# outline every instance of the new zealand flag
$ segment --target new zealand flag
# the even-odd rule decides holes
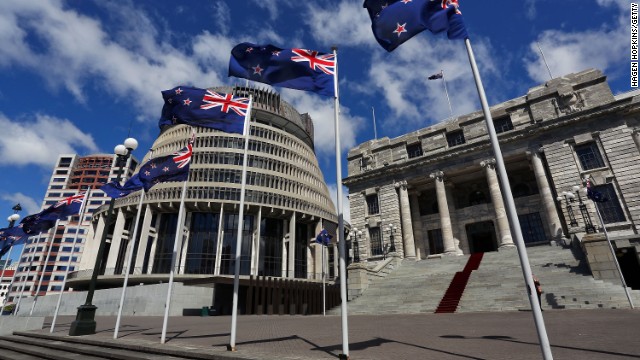
[[[234,96],[230,94],[218,93],[211,90],[184,86],[179,86],[169,90],[162,91],[164,103],[159,124],[160,128],[167,125],[185,124],[215,129],[230,133],[237,133],[242,134],[244,129],[244,122],[249,102],[248,98]]]
[[[385,49],[390,52],[406,41],[424,30],[428,30],[435,34],[446,31],[449,39],[464,39],[468,37],[462,16],[458,10],[458,0],[365,0],[363,6],[368,10],[372,23],[373,34],[380,45]]]
[[[44,210],[39,213],[30,215],[22,219],[20,223],[24,232],[29,235],[47,231],[55,225],[56,220],[60,219],[64,219],[69,216],[78,214],[82,205],[85,193],[81,193],[64,199]]]
[[[26,242],[29,236],[29,235],[24,232],[22,224],[8,228],[0,229],[0,258],[6,254],[12,246],[16,245],[20,245]]]
[[[167,156],[164,156],[153,159],[142,165],[138,173],[140,182],[143,184],[145,191],[147,191],[156,184],[163,182],[176,181],[186,181],[188,178],[189,168],[192,152],[192,142],[190,141],[187,146],[179,151]]]
[[[326,96],[335,96],[334,85],[334,77],[336,65],[334,53],[321,53],[317,51],[296,48],[292,49],[284,49],[271,45],[259,45],[248,43],[242,43],[232,48],[229,66],[229,76],[234,76],[281,87],[314,92]]]
[[[323,244],[321,245],[327,246],[329,245],[332,238],[332,236],[328,233],[326,229],[322,229],[320,233],[317,235],[316,239],[316,243]]]
[[[114,181],[106,184],[99,188],[107,195],[112,198],[117,198],[126,196],[133,192],[134,192],[143,188],[143,184],[140,179],[139,174],[135,174],[122,185]]]

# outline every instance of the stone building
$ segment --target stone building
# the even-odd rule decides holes
[[[234,270],[244,146],[243,136],[206,128],[175,125],[163,128],[143,162],[155,157],[168,155],[184,147],[195,130],[195,140],[185,196],[185,223],[177,225],[183,183],[171,182],[157,184],[145,195],[135,245],[131,245],[141,191],[115,201],[115,224],[105,230],[106,206],[94,214],[90,236],[100,240],[103,231],[109,231],[97,288],[121,287],[128,252],[133,252],[133,265],[130,271],[132,284],[157,284],[168,280],[176,231],[183,233],[176,262],[176,281],[234,274]],[[315,156],[313,124],[308,114],[300,114],[277,93],[246,87],[226,87],[213,90],[244,96],[253,95],[253,104],[249,145],[241,265],[241,275],[267,276],[306,279],[319,279],[321,275],[321,255],[313,241],[323,227],[335,234],[337,214]],[[86,247],[80,265],[80,270],[72,275],[69,284],[76,289],[86,289],[98,251],[98,241],[91,241]],[[327,254],[334,274],[338,262],[334,260],[335,246]],[[202,303],[210,305],[211,299]]]
[[[602,72],[592,69],[551,80],[528,91],[526,95],[490,107],[526,246],[558,242],[583,248],[595,279],[617,279],[614,261],[604,235],[605,226],[629,286],[640,288],[640,270],[638,255],[640,248],[640,191],[637,183],[640,172],[640,91],[613,95]],[[362,143],[348,152],[348,176],[344,181],[350,192],[351,224],[356,230],[348,238],[360,260],[374,266],[391,251],[404,258],[427,259],[440,256],[494,251],[515,245],[495,167],[495,162],[482,112],[478,111],[391,139],[387,137]],[[594,204],[585,194],[586,179],[609,200]],[[598,219],[596,204],[603,220]]]

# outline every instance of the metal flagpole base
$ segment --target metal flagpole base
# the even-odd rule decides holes
[[[69,336],[75,336],[90,335],[95,334],[96,326],[95,315],[97,307],[93,305],[85,305],[78,306],[78,310],[76,320],[73,321],[69,332]]]
[[[235,346],[227,345],[227,351],[229,351],[233,352],[237,351],[237,348]]]
[[[348,355],[343,354],[339,354],[338,356],[339,360],[348,360],[350,359]]]

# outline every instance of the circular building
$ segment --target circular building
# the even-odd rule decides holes
[[[184,224],[177,224],[183,183],[171,182],[156,184],[141,200],[142,190],[115,201],[115,222],[106,229],[108,236],[98,280],[98,288],[121,286],[128,252],[133,250],[133,264],[130,270],[132,284],[166,282],[171,265],[176,230],[182,233],[175,264],[175,271],[178,281],[214,275],[233,275],[234,271],[239,214],[244,146],[244,136],[206,128],[182,125],[164,127],[142,163],[154,157],[168,155],[184,147],[195,131],[195,140],[186,191]],[[248,152],[244,220],[241,253],[241,275],[265,276],[308,279],[321,279],[320,252],[314,250],[314,238],[323,227],[336,234],[337,213],[315,156],[313,137],[313,124],[309,114],[301,114],[274,92],[251,87],[216,87],[215,91],[253,98]],[[103,206],[94,213],[91,232],[82,257],[79,271],[71,276],[70,285],[77,289],[86,288],[97,257],[99,241],[105,228],[107,207]],[[131,247],[139,204],[142,208],[136,240]],[[338,264],[333,264],[333,249],[328,258],[331,271]]]

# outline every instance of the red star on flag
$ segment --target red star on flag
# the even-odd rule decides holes
[[[402,0],[403,3],[406,4],[412,1],[413,0]]]
[[[183,104],[187,106],[189,106],[192,102],[188,97],[187,99],[183,100]]]
[[[402,33],[407,32],[406,27],[406,23],[405,23],[401,25],[398,22],[396,30],[393,31],[393,33],[397,33],[399,38]]]
[[[280,51],[273,51],[272,54],[274,56],[278,56],[280,55]]]
[[[254,49],[251,47],[249,47],[245,50],[247,53],[251,53]]]
[[[259,64],[254,67],[251,68],[254,70],[254,74],[257,74],[261,76],[262,71],[263,71],[265,70],[261,68]]]
[[[183,91],[181,88],[177,88],[175,91],[176,95],[180,95]]]

